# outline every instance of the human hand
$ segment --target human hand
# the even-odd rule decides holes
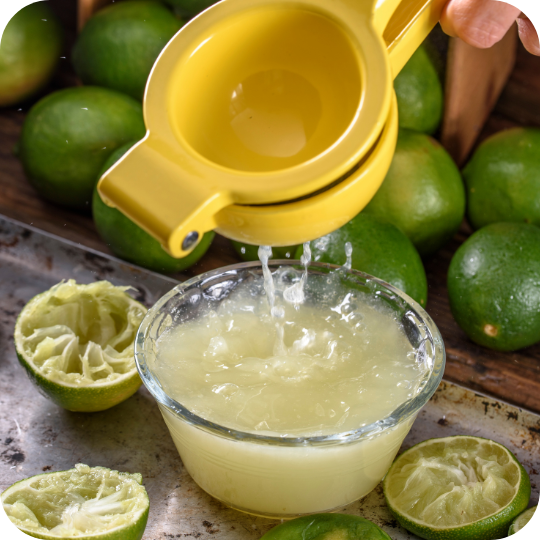
[[[517,20],[520,37],[526,49],[533,54],[540,55],[540,42],[534,27],[528,18],[520,12],[520,10],[508,4],[494,0],[448,0],[441,19],[441,25],[444,31],[451,36],[458,37],[471,45],[481,48],[486,48],[490,47],[502,39],[514,22]]]

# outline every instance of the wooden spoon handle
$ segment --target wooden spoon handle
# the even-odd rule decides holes
[[[448,56],[445,97],[445,109],[441,137],[441,141],[458,165],[462,166],[470,154],[514,67],[517,48],[517,32],[515,24],[501,41],[489,49],[477,49],[456,38],[451,38]]]

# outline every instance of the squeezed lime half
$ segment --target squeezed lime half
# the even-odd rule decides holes
[[[71,411],[90,412],[105,410],[125,400],[137,391],[141,384],[134,360],[134,340],[139,325],[146,312],[146,308],[126,293],[129,287],[117,287],[106,281],[97,282],[87,285],[78,284],[73,280],[60,283],[29,301],[20,313],[15,327],[14,340],[18,357],[31,379],[42,393],[59,405]]]
[[[43,539],[76,538],[80,540],[140,540],[146,527],[149,509],[149,499],[140,474],[123,473],[102,467],[91,467],[79,463],[71,470],[41,474],[17,482],[4,491],[1,496],[3,507],[11,521],[23,532],[33,537]]]
[[[431,439],[416,445],[399,456],[390,469],[383,483],[384,492],[388,506],[399,522],[404,528],[423,538],[429,539],[468,540],[486,540],[505,537],[512,520],[527,508],[531,492],[530,480],[526,471],[511,452],[502,445],[490,440],[469,436],[458,436],[439,439]]]

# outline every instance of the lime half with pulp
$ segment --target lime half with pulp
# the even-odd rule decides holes
[[[512,523],[510,527],[508,533],[508,537],[515,534],[526,526],[532,518],[535,512],[537,507],[536,506],[530,508],[518,516]]]
[[[78,463],[74,469],[37,475],[17,482],[4,491],[1,496],[3,507],[11,521],[23,532],[33,537],[44,539],[76,538],[80,540],[138,540],[142,537],[147,523],[149,508],[149,499],[140,474],[121,473],[102,467],[91,467]]]
[[[116,287],[104,280],[87,285],[78,284],[73,280],[61,283],[30,300],[19,316],[15,327],[14,340],[18,358],[39,390],[59,405],[71,411],[90,412],[105,410],[123,401],[135,393],[141,384],[134,360],[134,341],[137,330],[147,309],[126,293],[127,287]]]
[[[505,537],[512,520],[528,507],[531,490],[528,474],[512,453],[502,445],[490,440],[467,435],[428,440],[413,447],[399,456],[393,464],[384,480],[383,487],[388,506],[402,526],[422,538],[437,540],[486,540]]]

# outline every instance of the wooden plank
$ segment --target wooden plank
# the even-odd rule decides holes
[[[477,49],[456,38],[451,39],[448,56],[445,97],[445,107],[441,138],[442,143],[452,156],[458,165],[463,165],[473,147],[498,99],[513,69],[515,62],[517,41],[517,31],[514,26],[502,41],[489,49]]]

